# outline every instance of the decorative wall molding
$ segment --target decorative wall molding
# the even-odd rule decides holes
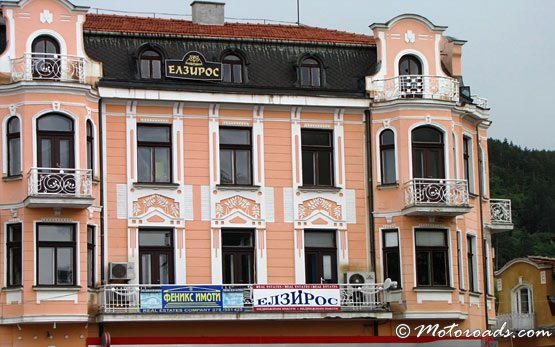
[[[254,200],[248,199],[238,195],[236,195],[229,198],[221,200],[220,202],[216,203],[216,210],[215,217],[218,219],[222,219],[230,215],[235,211],[239,211],[252,218],[253,219],[260,219],[261,211],[260,206],[261,205]]]
[[[338,221],[342,220],[342,207],[335,202],[321,197],[317,197],[312,199],[306,200],[301,204],[298,205],[298,218],[302,220],[306,219],[315,213],[320,212],[324,213],[334,220]]]
[[[168,216],[175,218],[180,218],[180,203],[172,199],[159,194],[154,194],[139,198],[138,200],[133,202],[133,211],[132,213],[133,217],[138,217],[142,216],[146,214],[152,210],[157,210]]]

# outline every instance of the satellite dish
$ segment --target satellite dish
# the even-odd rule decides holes
[[[390,278],[388,278],[384,280],[383,286],[383,290],[386,290],[390,288],[392,284],[392,282]]]

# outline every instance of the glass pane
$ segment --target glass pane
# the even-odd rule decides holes
[[[252,257],[250,254],[241,254],[241,266],[240,283],[247,284],[253,283],[251,276],[252,272],[253,274],[252,268],[253,264]]]
[[[416,263],[417,277],[417,285],[431,285],[430,266],[429,252],[420,252],[416,251],[416,257],[417,265]]]
[[[332,179],[333,175],[332,162],[332,156],[331,152],[318,152],[318,180],[317,184],[324,186],[329,186],[333,185]]]
[[[170,126],[154,126],[138,125],[138,141],[170,143]]]
[[[442,134],[440,131],[430,127],[420,127],[412,131],[412,142],[427,143],[442,143]]]
[[[52,151],[51,144],[51,140],[49,139],[41,139],[41,158],[40,167],[47,168],[49,168],[53,166],[51,160],[51,155]]]
[[[62,248],[57,248],[57,284],[62,285],[73,285],[73,247],[64,247]]]
[[[252,232],[235,232],[226,230],[222,232],[222,246],[241,247],[253,247],[253,236]]]
[[[234,254],[225,254],[223,260],[224,283],[229,284],[234,284],[235,282],[235,259]]]
[[[322,259],[323,264],[323,276],[324,280],[332,280],[332,257],[329,255],[324,255]]]
[[[156,79],[160,79],[161,77],[161,61],[159,60],[152,60],[152,64],[151,68],[152,68],[151,74],[152,78]]]
[[[447,263],[446,252],[442,251],[432,252],[433,272],[433,285],[437,285],[446,286],[448,283],[447,277],[448,279]]]
[[[224,184],[226,183],[230,184],[233,183],[233,163],[232,156],[233,152],[232,150],[222,149],[220,152],[220,183]]]
[[[300,68],[301,78],[301,86],[309,86],[311,82],[310,77],[310,68],[308,67],[302,67]]]
[[[232,65],[233,69],[233,82],[236,83],[242,83],[242,65],[237,64],[233,64],[235,65]]]
[[[10,266],[9,273],[9,280],[8,285],[12,286],[17,285],[22,285],[22,256],[21,247],[9,247],[9,262]]]
[[[382,151],[382,183],[396,183],[395,156],[394,149],[388,149]]]
[[[306,269],[306,283],[309,284],[318,284],[321,282],[318,270],[318,266],[317,255],[313,253],[308,253],[305,255]]]
[[[251,185],[251,167],[250,150],[237,150],[235,153],[235,170],[236,168],[235,177],[235,184]]]
[[[305,247],[321,247],[334,248],[336,247],[335,238],[335,231],[329,231],[323,230],[321,231],[305,231]]]
[[[393,131],[389,130],[386,130],[382,132],[380,136],[380,141],[381,145],[393,145],[394,143],[394,135]]]
[[[429,151],[428,153],[429,155],[428,170],[427,174],[426,172],[428,178],[440,178],[443,176],[441,175],[440,174],[441,170],[440,165],[440,153],[437,151]]]
[[[94,243],[94,227],[90,226],[88,226],[87,229],[87,243],[93,245]]]
[[[21,235],[21,224],[14,224],[8,226],[8,242],[19,242],[22,240]]]
[[[38,241],[68,242],[74,241],[73,229],[73,225],[38,225]]]
[[[318,87],[321,85],[320,76],[320,68],[312,68],[311,71],[311,80],[312,86],[317,87]]]
[[[171,173],[170,156],[170,148],[164,147],[155,147],[155,182],[170,182]]]
[[[393,281],[397,281],[400,285],[400,260],[399,253],[396,251],[391,252],[389,251],[384,254],[386,263],[385,270],[386,270],[385,275],[386,278],[390,278]]]
[[[39,273],[38,285],[54,285],[54,248],[50,247],[39,247],[38,262],[39,262],[38,275]]]
[[[416,246],[440,247],[446,246],[445,232],[441,231],[427,231],[417,230],[416,233]]]
[[[138,178],[139,182],[153,182],[154,178],[152,172],[152,147],[138,147],[138,153],[137,164]]]
[[[397,247],[399,246],[398,241],[397,231],[386,231],[388,232],[384,232],[384,247]]]
[[[230,128],[220,128],[219,133],[220,145],[224,144],[229,145],[250,145],[251,143],[250,129]]]
[[[231,65],[229,64],[222,64],[222,76],[223,82],[231,82]]]
[[[169,268],[169,258],[167,254],[159,254],[159,260],[160,280],[160,284],[168,284],[170,283],[169,276],[170,269]]]
[[[21,173],[21,155],[20,138],[11,138],[8,145],[9,147],[9,175],[16,175]]]
[[[92,141],[87,141],[87,169],[92,169],[93,167],[93,146]]]
[[[303,130],[301,134],[302,145],[305,146],[307,145],[312,146],[320,146],[331,147],[331,132],[325,131],[317,131]]]
[[[302,154],[302,159],[303,181],[303,185],[307,186],[314,185],[315,185],[314,174],[314,168],[315,158],[314,160],[315,153],[310,151],[303,151]]]
[[[529,304],[529,292],[527,288],[523,288],[519,290],[520,296],[520,313],[525,314],[530,313]]]
[[[60,157],[60,162],[58,163],[60,168],[69,168],[72,166],[70,162],[70,141],[66,139],[60,139],[59,143]]]
[[[145,78],[146,79],[150,78],[150,67],[149,60],[141,60],[140,63],[141,78]]]
[[[86,131],[87,137],[93,137],[93,133],[91,121],[87,121],[86,126]]]
[[[73,122],[70,118],[60,115],[52,114],[54,115],[49,115],[43,116],[38,119],[38,130],[49,131],[73,131]]]
[[[94,284],[94,253],[93,249],[88,249],[87,252],[87,285],[91,288]]]
[[[151,267],[151,255],[149,254],[142,254],[141,257],[141,273],[142,281],[141,279],[142,284],[152,284]]]
[[[20,133],[20,122],[18,118],[16,117],[14,117],[10,119],[8,126],[8,134]]]
[[[169,231],[158,230],[160,231],[154,230],[141,230],[139,233],[139,246],[157,246],[172,247],[172,232],[168,230]]]

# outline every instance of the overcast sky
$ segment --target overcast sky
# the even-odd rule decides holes
[[[507,139],[522,147],[555,150],[555,112],[551,102],[555,97],[555,21],[552,16],[555,11],[555,0],[468,0],[462,1],[440,0],[300,0],[300,22],[309,25],[366,34],[370,34],[369,24],[377,22],[383,23],[402,13],[416,13],[424,16],[437,25],[448,26],[447,35],[468,41],[463,48],[463,76],[465,84],[470,86],[472,92],[488,99],[491,108],[490,118],[493,122],[489,133],[492,138]],[[225,14],[229,21],[238,21],[230,18],[253,18],[295,22],[297,18],[297,0],[218,0],[226,3]],[[75,4],[110,10],[165,13],[191,15],[190,0],[73,0]]]

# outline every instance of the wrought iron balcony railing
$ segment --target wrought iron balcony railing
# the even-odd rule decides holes
[[[52,168],[33,168],[29,171],[28,182],[28,195],[32,197],[59,197],[90,198],[92,195],[92,175],[91,170],[86,169]]]
[[[529,330],[535,328],[535,316],[533,313],[527,314],[521,314],[516,313],[512,314],[505,314],[496,316],[497,321],[496,324],[496,329],[502,328],[505,323],[505,329],[514,330]]]
[[[314,312],[335,311],[358,312],[386,312],[390,310],[387,301],[389,292],[383,288],[383,284],[348,284],[326,285],[270,285],[271,289],[264,288],[265,293],[272,292],[273,288],[284,288],[276,298],[276,304],[269,307],[258,306],[259,296],[256,292],[260,286],[250,284],[198,285],[166,285],[120,284],[110,284],[102,287],[100,291],[101,297],[100,312],[104,314],[122,314],[177,313],[185,314],[190,313],[215,312],[224,313],[281,311],[282,312],[293,311],[299,313],[299,311]],[[325,302],[325,297],[318,297],[317,291],[322,289],[331,291],[331,296],[336,296],[337,300],[327,300],[333,304],[320,306],[314,305],[304,308],[292,305],[306,299],[312,295],[315,303],[321,304]],[[172,299],[181,300],[179,304],[165,302]],[[200,298],[208,300],[199,302],[197,292],[202,291]],[[284,299],[283,295],[292,295],[289,299]],[[189,299],[191,306],[186,305]],[[184,293],[180,289],[189,291]],[[263,303],[268,304],[268,300]]]
[[[512,224],[512,220],[511,201],[510,199],[490,199],[490,216],[492,224]]]
[[[430,99],[448,101],[459,101],[459,82],[452,78],[440,76],[406,75],[401,75],[396,77],[385,79],[375,79],[370,81],[369,90],[375,102],[387,101],[401,99]]]
[[[471,97],[475,105],[481,108],[486,109],[488,108],[488,99],[481,97],[477,95],[472,95]]]
[[[405,185],[405,207],[465,207],[469,207],[469,197],[467,181],[458,179],[436,179],[418,178],[408,181]]]
[[[11,60],[12,81],[16,82],[21,81],[44,80],[85,83],[87,59],[81,57],[57,54],[35,53],[26,53],[21,57]]]

